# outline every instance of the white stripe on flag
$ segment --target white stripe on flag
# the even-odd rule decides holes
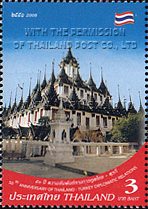
[[[125,19],[127,20],[119,21],[115,20],[115,23],[120,24],[131,21],[132,22],[134,23],[134,20],[132,19]]]
[[[134,15],[130,13],[128,14],[120,15],[120,16],[116,14],[115,17],[118,18],[122,18],[127,16],[131,16],[134,17]]]

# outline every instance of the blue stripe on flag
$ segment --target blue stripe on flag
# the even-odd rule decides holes
[[[115,20],[118,21],[123,21],[129,19],[134,20],[133,16],[125,16],[127,17],[119,18],[115,17]]]

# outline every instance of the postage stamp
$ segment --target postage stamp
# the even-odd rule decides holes
[[[125,206],[147,206],[146,194],[146,169],[145,114],[145,22],[146,3],[96,2],[79,3],[53,2],[2,2],[3,20],[3,100],[2,123],[2,148],[3,154],[2,177],[2,206],[10,205],[19,206],[37,206],[55,206],[80,206]]]

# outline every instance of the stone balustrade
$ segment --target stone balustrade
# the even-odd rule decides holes
[[[104,142],[100,143],[90,142],[70,142],[70,144],[73,149],[73,155],[76,156],[88,156],[86,155],[92,156],[96,155],[97,156],[108,156],[115,155],[134,154],[138,149],[138,144],[136,143],[114,143],[110,142],[106,143]],[[4,139],[2,143],[3,145],[2,149],[6,156],[11,153],[16,153],[21,155],[23,152],[23,157],[24,155],[27,160],[31,157],[40,156],[45,156],[47,150],[46,149],[52,150],[53,149],[55,145],[53,143],[45,141],[36,141],[20,140],[12,139],[8,140]]]

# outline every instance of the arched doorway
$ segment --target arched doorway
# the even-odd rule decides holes
[[[62,142],[64,142],[66,138],[66,133],[65,128],[62,132],[61,136]]]

